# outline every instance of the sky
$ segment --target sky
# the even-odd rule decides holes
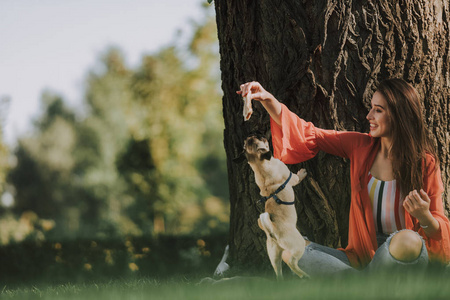
[[[143,55],[155,53],[163,47],[172,44],[180,35],[187,39],[189,35],[190,21],[203,19],[202,4],[208,0],[0,0],[0,99],[10,98],[9,106],[0,112],[3,119],[3,139],[9,146],[14,146],[18,137],[30,131],[32,119],[36,117],[40,111],[40,98],[43,91],[48,90],[61,95],[72,108],[81,105],[86,76],[109,46],[117,46],[125,55],[127,64],[131,67],[137,66]]]

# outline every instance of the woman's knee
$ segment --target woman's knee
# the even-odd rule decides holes
[[[415,232],[411,230],[402,230],[395,234],[392,238],[390,242],[389,249],[390,254],[396,259],[400,261],[407,262],[413,261],[419,257],[421,253],[423,244],[421,237]]]

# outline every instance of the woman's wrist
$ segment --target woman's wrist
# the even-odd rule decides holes
[[[433,222],[433,220],[435,220],[430,211],[427,212],[427,213],[420,217],[418,217],[418,220],[422,228],[423,227],[429,227]]]
[[[270,93],[266,91],[264,95],[264,97],[262,97],[260,101],[263,103],[265,103],[274,102],[278,100]]]
[[[438,231],[440,226],[438,221],[435,219],[431,213],[432,212],[428,212],[428,213],[419,219],[418,219],[420,227],[424,230],[427,235],[429,234],[433,234],[434,232]]]

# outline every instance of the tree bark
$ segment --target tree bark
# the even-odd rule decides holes
[[[245,124],[242,116],[242,100],[235,92],[243,82],[257,80],[278,99],[302,118],[313,123],[318,127],[330,129],[369,132],[366,117],[372,95],[380,81],[394,77],[402,78],[415,85],[423,100],[427,123],[436,143],[441,163],[442,176],[445,188],[444,199],[445,211],[449,212],[450,135],[449,106],[450,79],[449,66],[450,15],[448,2],[439,0],[375,1],[330,0],[326,1],[260,0],[215,0],[221,61],[223,100],[223,113],[225,122],[224,141],[228,162],[231,211],[230,226],[230,252],[234,263],[242,267],[267,265],[268,261],[265,249],[265,234],[257,227],[257,218],[264,208],[257,204],[259,191],[254,181],[254,175],[247,164],[235,164],[231,161],[242,149],[244,137],[254,129],[270,134],[269,116],[259,103],[254,103],[254,116]],[[295,172],[301,167],[307,168],[308,176],[295,190],[296,194],[299,230],[313,241],[333,247],[346,246],[347,242],[350,195],[349,161],[320,152],[315,158],[301,164],[289,167]]]

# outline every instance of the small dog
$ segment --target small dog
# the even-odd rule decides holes
[[[305,250],[305,240],[296,228],[297,214],[294,205],[294,196],[293,187],[302,181],[307,175],[306,170],[302,169],[296,174],[291,173],[285,164],[272,156],[267,139],[262,136],[250,136],[245,140],[243,153],[238,157],[236,161],[242,161],[245,157],[255,174],[255,179],[256,183],[260,189],[260,193],[262,197],[260,201],[265,202],[265,213],[261,214],[258,220],[258,225],[266,233],[267,239],[267,247],[268,255],[277,277],[277,279],[282,279],[282,260],[301,278],[309,276],[299,268],[298,263]]]

